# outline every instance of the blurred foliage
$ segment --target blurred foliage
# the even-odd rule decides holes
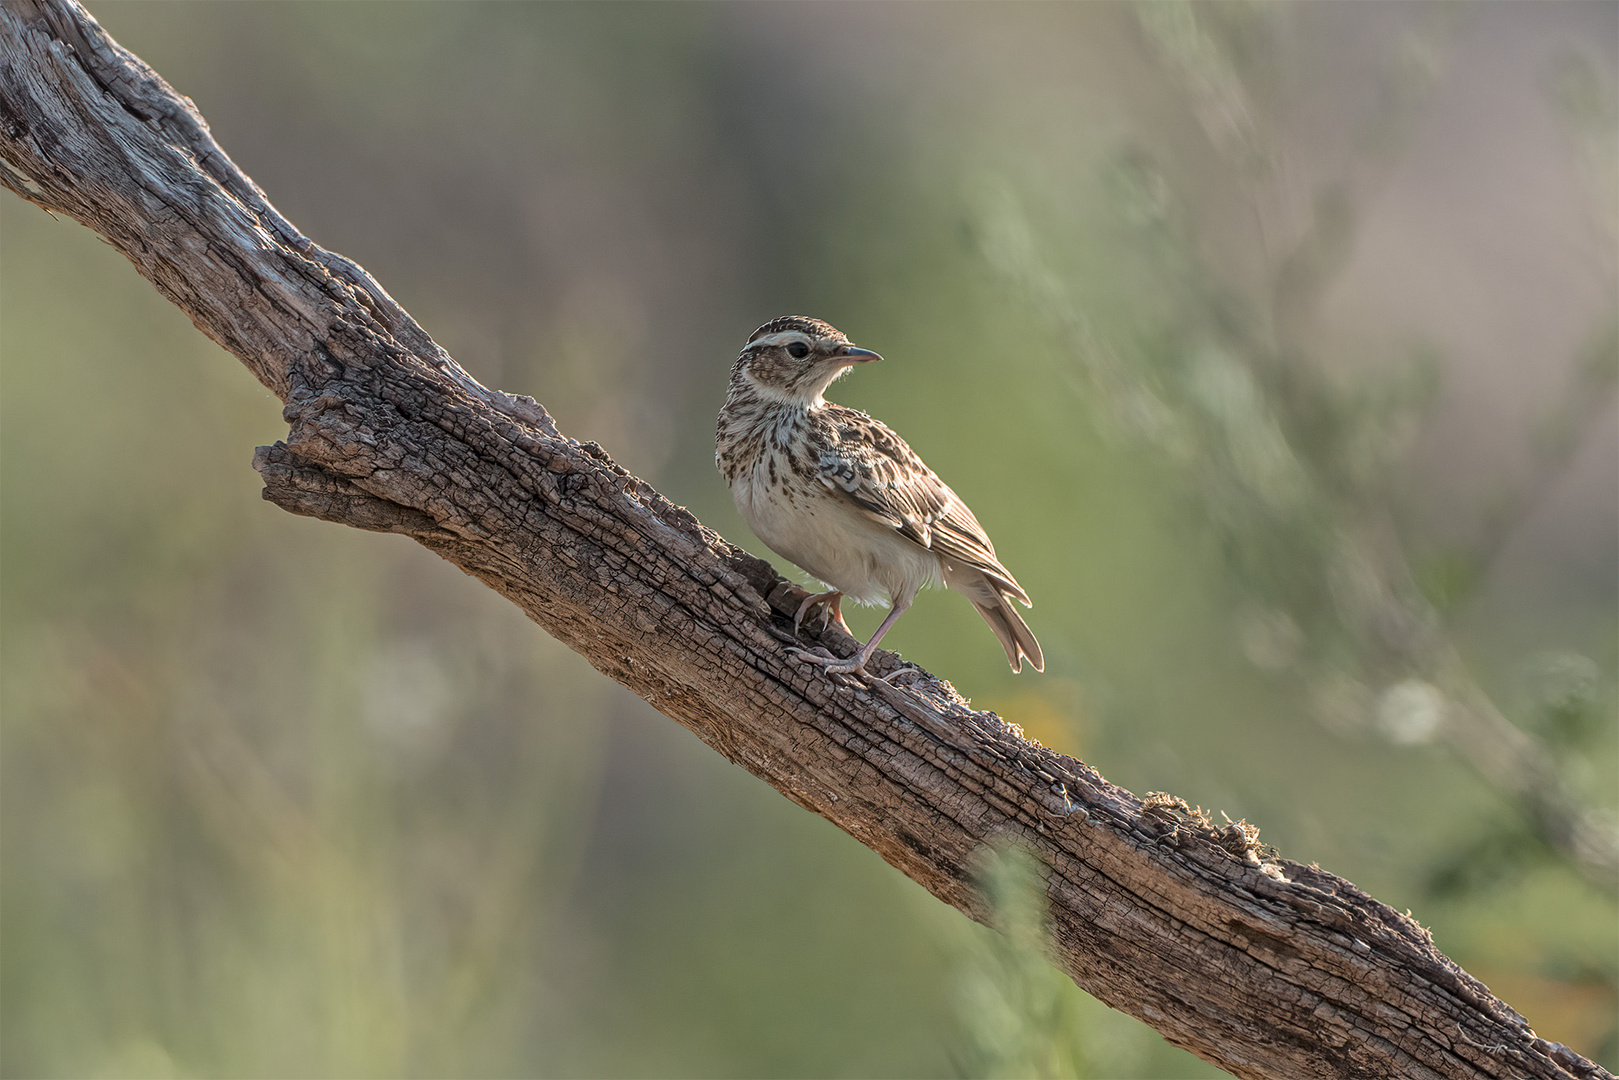
[[[994,914],[991,924],[998,934],[983,936],[961,990],[961,1022],[966,1041],[957,1064],[962,1075],[992,1078],[1059,1080],[1087,1075],[1085,1046],[1081,1044],[1083,996],[1069,979],[1046,962],[1044,954],[1047,938],[1044,869],[1024,848],[1005,846],[986,850],[979,872],[980,886]]]
[[[1044,6],[206,5],[97,5],[108,30],[197,102],[222,144],[306,234],[364,264],[479,379],[544,401],[568,433],[595,440],[729,537],[757,549],[712,470],[712,424],[730,361],[751,328],[786,310],[821,315],[886,356],[832,395],[889,421],[968,499],[1031,594],[1050,673],[1014,679],[968,604],[926,596],[888,641],[1028,731],[1136,791],[1163,790],[1259,824],[1286,857],[1319,862],[1432,927],[1438,943],[1553,1038],[1618,1063],[1619,903],[1590,860],[1619,831],[1614,416],[1618,10],[1610,5],[1276,5],[1256,3]],[[93,236],[5,195],[0,207],[0,1062],[4,1075],[1212,1076],[1213,1072],[1043,966],[1032,868],[1012,853],[985,853],[1001,934],[973,925],[605,680],[487,592],[405,542],[294,519],[258,500],[251,449],[282,434],[278,404]],[[1484,752],[1527,739],[1538,790],[1505,787]]]

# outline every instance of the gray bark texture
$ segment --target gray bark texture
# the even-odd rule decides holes
[[[20,196],[92,228],[283,401],[289,436],[255,454],[266,497],[286,510],[354,527],[406,534],[512,600],[538,624],[734,762],[846,831],[948,904],[983,922],[994,917],[974,877],[985,844],[1019,843],[1045,866],[1052,960],[1089,993],[1153,1026],[1169,1041],[1241,1077],[1610,1077],[1601,1067],[1535,1034],[1526,1021],[1438,950],[1424,928],[1326,871],[1273,857],[1242,822],[1220,828],[1168,795],[1137,799],[1079,761],[1040,748],[992,713],[972,711],[948,684],[923,674],[900,687],[826,674],[788,654],[790,616],[804,593],[615,464],[599,446],[565,437],[539,403],[484,388],[469,376],[358,266],[303,237],[217,146],[193,104],[110,38],[74,0],[0,0],[0,179]],[[835,629],[821,643],[844,656],[857,644]],[[887,673],[898,660],[879,652],[871,667]]]

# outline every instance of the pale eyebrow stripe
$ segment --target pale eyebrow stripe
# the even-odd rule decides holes
[[[787,330],[755,339],[748,344],[748,349],[770,347],[797,340],[813,346],[820,339],[814,338],[800,331],[794,330]]]

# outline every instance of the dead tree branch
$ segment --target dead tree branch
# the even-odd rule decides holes
[[[112,40],[73,0],[4,0],[0,10],[0,178],[20,196],[91,227],[285,403],[288,438],[254,457],[269,499],[289,511],[364,529],[405,533],[509,598],[552,635],[798,804],[831,820],[952,906],[981,921],[991,914],[975,883],[974,862],[984,844],[1008,838],[1029,848],[1046,866],[1053,959],[1087,991],[1156,1027],[1169,1040],[1243,1077],[1610,1077],[1567,1048],[1538,1038],[1523,1019],[1436,949],[1423,928],[1324,870],[1267,857],[1248,828],[1213,829],[1205,816],[1164,795],[1141,801],[1078,761],[1046,751],[992,714],[972,711],[947,684],[925,677],[902,689],[831,678],[787,654],[785,628],[802,592],[614,464],[598,446],[564,437],[541,405],[481,387],[359,267],[305,239],[216,145],[194,105]],[[846,654],[855,643],[835,632],[824,644]],[[887,671],[897,660],[882,652],[873,665]]]

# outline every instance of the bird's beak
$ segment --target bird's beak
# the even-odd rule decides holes
[[[835,357],[851,365],[882,360],[881,356],[875,352],[850,345],[839,347],[835,354]]]

